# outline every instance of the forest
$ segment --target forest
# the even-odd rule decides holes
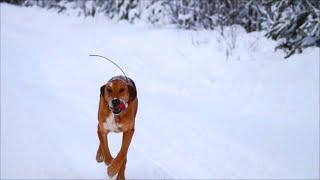
[[[124,20],[133,23],[139,20],[158,26],[174,25],[179,28],[195,30],[204,29],[219,29],[222,34],[226,26],[239,25],[243,27],[247,32],[264,31],[266,37],[277,41],[278,43],[274,50],[281,49],[286,52],[285,59],[296,53],[301,53],[306,48],[315,46],[320,47],[320,1],[316,0],[83,0],[79,1],[65,0],[1,0],[1,2],[6,2],[22,6],[37,6],[42,8],[53,9],[59,13],[68,13],[72,11],[76,16],[95,16],[98,14],[103,14],[114,21],[119,21]]]

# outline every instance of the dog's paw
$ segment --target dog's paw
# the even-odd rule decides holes
[[[108,176],[111,177],[112,177],[118,173],[119,169],[118,165],[116,165],[118,164],[114,162],[116,161],[112,161],[110,165],[109,167],[108,165],[107,172]]]
[[[102,163],[104,161],[104,157],[102,156],[98,156],[97,155],[96,160],[98,163]]]
[[[103,162],[105,159],[105,158],[101,150],[99,148],[96,155],[96,161],[99,163]]]
[[[113,160],[113,158],[111,157],[109,158],[104,158],[104,162],[108,167],[110,165]]]
[[[118,174],[116,178],[116,180],[125,180],[125,178],[124,174]]]

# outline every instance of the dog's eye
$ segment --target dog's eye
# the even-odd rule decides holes
[[[110,95],[112,93],[112,89],[107,89],[107,91]]]
[[[124,88],[121,88],[119,91],[119,93],[123,93],[124,92]]]

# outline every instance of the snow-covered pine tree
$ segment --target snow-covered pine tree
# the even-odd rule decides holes
[[[131,22],[140,17],[141,11],[139,11],[139,6],[140,0],[109,0],[105,2],[107,3],[106,8],[106,13],[110,18],[118,21],[121,20],[127,20]]]
[[[237,19],[237,22],[245,28],[247,32],[258,31],[260,31],[265,28],[263,25],[267,20],[267,15],[268,15],[266,7],[264,5],[262,0],[250,0],[246,2],[245,1],[241,1],[243,2],[240,6],[239,11],[239,15]]]
[[[168,0],[151,0],[147,1],[140,1],[141,15],[141,19],[146,21],[152,24],[157,25],[164,25],[171,24],[175,21],[173,21],[170,13],[170,8]]]
[[[320,44],[320,1],[308,0],[303,0],[299,1],[293,0],[285,0],[277,1],[273,0],[268,3],[272,3],[272,13],[274,13],[272,25],[268,31],[265,37],[271,38],[275,40],[280,40],[280,42],[276,48],[277,49],[284,49],[287,54],[285,58],[291,57],[290,56],[295,53],[301,53],[303,49],[311,46],[315,46]]]
[[[0,0],[0,4],[2,2],[4,2],[17,5],[21,5],[26,1],[24,0]]]
[[[201,3],[201,1],[198,1],[198,4],[196,1],[186,0],[182,0],[180,1],[176,1],[176,3],[174,5],[177,6],[176,10],[177,10],[176,14],[178,15],[177,18],[177,22],[180,27],[183,28],[187,29],[196,28],[198,23],[197,21],[198,19],[197,17],[200,13],[199,3]],[[198,11],[195,10],[197,9]],[[174,4],[170,4],[172,5]]]

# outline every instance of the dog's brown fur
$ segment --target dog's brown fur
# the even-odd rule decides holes
[[[118,76],[111,79],[108,83],[101,87],[101,91],[99,104],[98,117],[98,135],[100,143],[97,152],[96,158],[97,162],[103,162],[108,166],[107,170],[107,174],[111,177],[118,173],[116,180],[117,179],[125,179],[125,171],[127,160],[127,152],[135,130],[135,117],[137,112],[138,104],[138,100],[136,96],[136,88],[134,82],[128,78],[130,83],[126,80],[124,76]],[[123,134],[122,144],[120,150],[117,155],[113,158],[110,152],[108,144],[108,138],[107,136],[111,131],[104,128],[104,123],[106,122],[106,118],[113,114],[112,113],[108,106],[108,102],[114,98],[120,98],[128,102],[128,107],[120,113],[118,125],[120,126],[118,130],[113,132],[122,132]]]

